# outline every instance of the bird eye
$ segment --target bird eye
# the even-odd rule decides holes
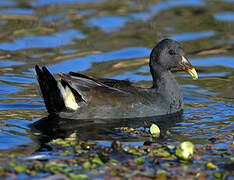
[[[174,50],[171,49],[167,52],[171,55],[175,55],[176,54]]]

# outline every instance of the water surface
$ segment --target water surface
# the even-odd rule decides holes
[[[44,104],[36,89],[33,77],[33,68],[35,64],[46,65],[52,73],[75,71],[94,76],[123,79],[127,78],[141,86],[148,87],[152,84],[148,66],[148,57],[153,46],[161,39],[167,37],[174,39],[180,42],[184,48],[188,57],[199,73],[199,80],[194,81],[186,74],[179,72],[173,72],[180,85],[184,95],[185,105],[183,116],[183,121],[175,123],[169,128],[173,135],[164,141],[171,142],[179,142],[187,140],[199,145],[210,143],[209,138],[218,135],[225,138],[225,133],[233,131],[234,109],[234,14],[233,1],[183,0],[176,1],[172,0],[162,1],[155,0],[149,1],[131,1],[121,0],[117,1],[93,0],[86,1],[80,0],[49,0],[30,1],[12,0],[10,1],[0,1],[0,112],[0,152],[24,147],[22,154],[27,155],[37,149],[38,144],[33,137],[29,125],[47,116]],[[99,140],[103,137],[90,135],[86,139]],[[143,143],[137,136],[134,140],[129,138],[128,143],[135,142]],[[102,142],[106,144],[110,143],[113,136],[109,134],[110,139]],[[223,158],[220,163],[231,160]],[[221,142],[217,146],[225,146]],[[121,140],[121,136],[115,138]]]

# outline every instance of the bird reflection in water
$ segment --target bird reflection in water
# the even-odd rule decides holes
[[[129,119],[101,119],[83,120],[79,120],[65,119],[50,115],[39,120],[30,125],[31,132],[33,141],[37,142],[39,146],[43,146],[50,141],[56,139],[60,138],[64,139],[69,137],[71,134],[75,133],[76,135],[75,137],[81,140],[107,141],[111,142],[114,140],[129,142],[144,142],[149,140],[149,135],[148,137],[139,135],[140,136],[129,136],[128,134],[120,133],[117,129],[121,127],[136,128],[148,128],[153,123],[157,124],[160,128],[162,136],[168,129],[172,127],[177,123],[182,121],[183,117],[182,112],[165,116],[148,117]]]

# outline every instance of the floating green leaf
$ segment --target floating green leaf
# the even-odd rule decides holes
[[[23,164],[21,165],[17,165],[13,167],[16,172],[21,173],[26,171],[28,167],[27,165]]]
[[[167,174],[165,170],[159,169],[158,171],[157,169],[156,176],[157,174],[157,179],[162,179],[162,180],[166,179]]]
[[[141,164],[145,162],[146,160],[146,158],[144,157],[137,157],[139,158],[135,158],[133,161],[138,164]]]
[[[171,133],[168,129],[166,132],[166,136],[167,134],[168,136],[172,134]]]
[[[160,135],[160,131],[159,127],[155,124],[152,124],[150,127],[150,132],[153,137],[158,137]]]
[[[214,164],[212,162],[208,162],[206,165],[207,168],[212,169],[218,169],[218,167]]]
[[[222,178],[222,174],[220,172],[216,172],[214,175],[216,178],[221,179]]]
[[[87,162],[84,162],[82,166],[84,167],[82,168],[89,169],[91,167],[91,163],[89,161],[85,161]]]
[[[89,177],[87,175],[83,174],[81,174],[69,173],[69,177],[72,179],[77,180],[81,180],[86,179]]]
[[[167,148],[172,150],[173,149],[176,147],[172,145],[167,145]]]
[[[101,166],[105,165],[104,164],[101,159],[97,156],[96,156],[92,159],[92,163],[95,163]]]
[[[194,145],[190,142],[188,141],[184,141],[186,142],[183,142],[176,147],[176,153],[177,157],[181,158],[182,159],[187,160],[192,158],[193,154]]]

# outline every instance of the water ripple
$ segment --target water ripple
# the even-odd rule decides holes
[[[69,60],[53,65],[50,66],[50,70],[54,73],[64,72],[75,71],[82,71],[90,67],[91,63],[96,62],[102,62],[114,60],[127,59],[144,57],[148,56],[151,50],[147,48],[139,47],[131,47],[127,48],[115,51],[98,54],[93,54],[82,57],[69,59]]]
[[[234,21],[234,13],[232,12],[224,12],[222,13],[218,13],[214,15],[215,18],[220,21],[231,21],[229,22]]]
[[[177,0],[179,1],[172,0],[168,0],[166,1],[165,1],[158,3],[151,7],[152,14],[153,13],[157,13],[161,11],[167,10],[173,8],[178,7],[195,6],[204,6],[205,4],[206,3],[202,0]]]
[[[54,4],[65,3],[63,4],[68,3],[87,3],[96,2],[100,2],[104,0],[33,0],[31,3],[32,6],[42,6]]]
[[[85,21],[85,23],[87,26],[94,27],[94,26],[98,27],[104,32],[108,33],[113,32],[117,30],[125,24],[129,19],[124,16],[103,16],[99,17],[94,17],[90,19]]]
[[[69,44],[73,44],[72,40],[78,38],[78,39],[82,39],[85,38],[85,35],[78,30],[71,29],[63,32],[58,32],[50,35],[38,36],[28,36],[16,39],[14,42],[15,43],[1,43],[0,45],[0,49],[12,51],[24,49],[39,48],[54,48],[59,46],[63,46]]]
[[[214,36],[216,34],[215,31],[201,31],[199,32],[192,32],[180,34],[171,36],[172,39],[179,41],[188,41],[200,39]]]
[[[234,57],[222,56],[218,56],[214,57],[211,57],[199,59],[193,59],[191,60],[193,65],[196,66],[206,66],[204,67],[211,66],[209,67],[214,66],[221,66],[234,68]]]
[[[27,9],[19,8],[21,9],[14,8],[12,9],[2,9],[0,10],[0,14],[8,14],[23,15],[31,15],[35,14],[35,11],[31,9]]]
[[[8,60],[0,60],[0,68],[3,67],[8,67],[13,66],[26,64],[23,62]]]

